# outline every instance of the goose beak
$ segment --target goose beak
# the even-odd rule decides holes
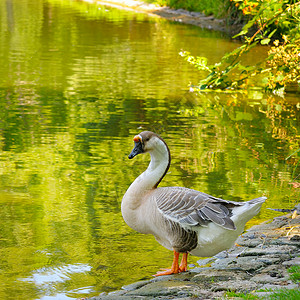
[[[133,149],[129,155],[128,158],[131,159],[135,157],[137,155],[144,152],[143,150],[143,146],[141,141],[140,139],[138,140],[133,141],[135,142],[135,145]]]

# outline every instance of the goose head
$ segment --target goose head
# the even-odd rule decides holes
[[[154,133],[150,131],[144,131],[136,135],[133,139],[135,144],[133,149],[127,158],[131,159],[140,154],[149,153],[151,157],[151,161],[148,167],[147,172],[151,178],[156,181],[153,187],[157,187],[157,186],[165,175],[169,168],[171,159],[170,154],[169,148],[165,142],[161,137]]]
[[[150,153],[150,155],[155,154],[153,155],[157,157],[159,155],[168,154],[169,157],[169,151],[168,147],[165,142],[161,137],[154,133],[150,131],[144,131],[136,135],[133,139],[135,144],[133,149],[131,153],[129,154],[128,158],[131,159],[135,157],[137,155],[143,153]]]

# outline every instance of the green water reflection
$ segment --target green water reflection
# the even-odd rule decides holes
[[[276,215],[266,207],[290,207],[299,200],[299,192],[290,185],[299,172],[295,167],[298,158],[297,153],[285,159],[299,148],[299,95],[292,95],[284,99],[273,96],[264,96],[257,90],[247,95],[225,94],[208,94],[196,95],[185,90],[189,82],[197,82],[199,74],[179,57],[178,53],[182,48],[197,55],[204,55],[215,61],[236,46],[220,34],[185,25],[172,23],[142,14],[73,1],[8,0],[0,2],[0,230],[0,299],[67,299],[96,295],[103,291],[110,291],[137,280],[148,278],[160,268],[170,265],[171,253],[157,244],[151,236],[138,235],[125,225],[120,212],[121,199],[128,186],[147,165],[149,157],[138,157],[132,162],[126,158],[133,145],[132,137],[144,128],[161,134],[169,144],[173,158],[170,172],[161,184],[191,187],[230,200],[245,200],[265,194],[269,199],[261,214],[253,220],[252,224]],[[264,49],[258,48],[248,60],[264,54]]]

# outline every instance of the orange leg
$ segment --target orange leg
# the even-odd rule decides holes
[[[173,253],[174,251],[174,257],[173,262],[171,268],[172,269],[166,269],[165,271],[159,272],[158,272],[154,275],[152,276],[157,276],[168,275],[175,274],[179,272],[179,264],[178,266],[179,253],[174,250]]]
[[[179,267],[179,272],[183,272],[187,271],[187,261],[188,253],[183,253],[183,254],[180,266]]]
[[[159,272],[152,276],[158,276],[167,275],[176,274],[180,272],[184,272],[187,271],[187,259],[188,253],[183,253],[182,261],[181,262],[180,266],[178,265],[179,253],[174,250],[174,257],[171,269],[166,269],[165,271]]]

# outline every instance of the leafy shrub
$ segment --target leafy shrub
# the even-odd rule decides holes
[[[194,57],[184,51],[179,54],[200,70],[210,72],[206,77],[199,82],[198,89],[225,89],[227,88],[236,89],[246,88],[248,79],[259,74],[269,74],[263,78],[261,84],[266,90],[277,91],[284,91],[289,84],[300,84],[300,3],[293,0],[258,0],[254,1],[242,0],[230,0],[241,10],[243,14],[249,18],[247,23],[236,37],[244,37],[244,44],[231,52],[224,55],[220,62],[213,65],[209,65],[206,57]],[[243,66],[241,63],[241,57],[257,44],[266,45],[270,44],[275,37],[277,37],[268,53],[268,57],[264,60],[252,66]],[[238,76],[232,76],[231,74],[234,69],[238,69]]]

